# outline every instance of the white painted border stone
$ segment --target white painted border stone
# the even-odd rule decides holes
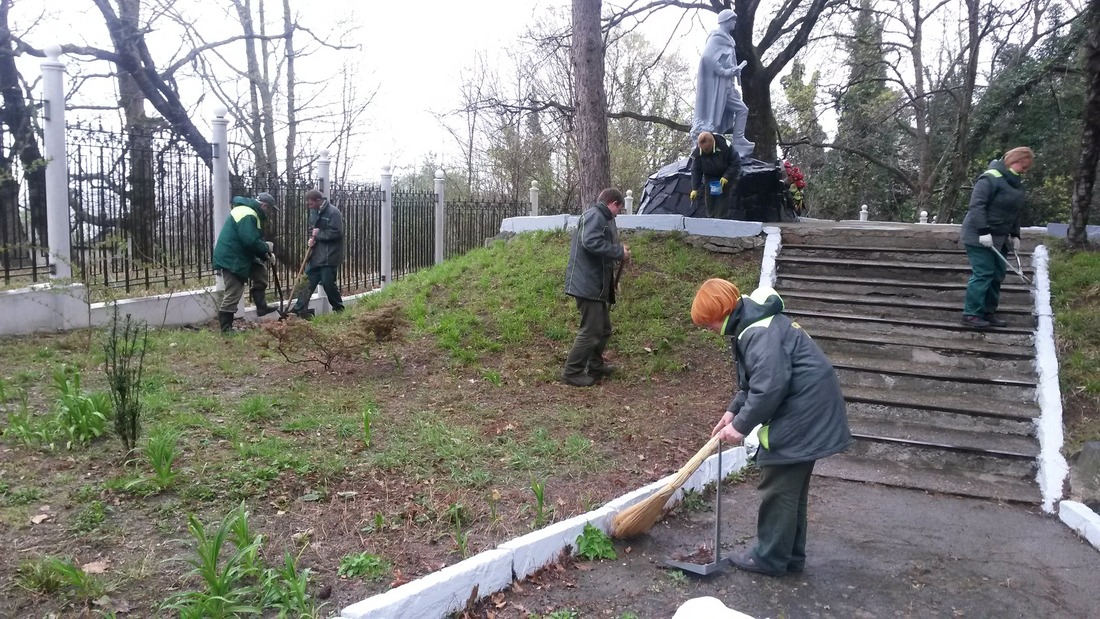
[[[1040,245],[1033,250],[1034,285],[1033,292],[1037,325],[1034,340],[1038,378],[1037,397],[1041,412],[1037,425],[1037,435],[1040,442],[1039,467],[1037,479],[1042,495],[1042,508],[1048,513],[1054,513],[1056,504],[1062,497],[1064,481],[1070,469],[1061,451],[1064,442],[1062,410],[1058,372],[1058,361],[1054,336],[1053,313],[1050,302],[1049,255],[1046,246]]]
[[[464,608],[475,586],[479,597],[504,589],[512,583],[512,553],[510,549],[500,548],[484,552],[381,594],[366,599],[343,609],[340,616],[346,619],[386,619],[444,617],[450,613]]]
[[[681,231],[685,230],[685,217],[681,215],[661,214],[663,215],[620,215],[615,218],[616,226],[621,229],[643,229],[663,231]]]
[[[674,478],[673,474],[611,501],[598,509],[549,526],[501,544],[497,549],[487,551],[384,593],[373,596],[343,609],[341,619],[392,619],[411,616],[420,619],[443,617],[462,608],[469,598],[474,585],[478,585],[478,596],[484,597],[508,587],[514,578],[520,580],[556,561],[565,547],[574,547],[587,523],[608,533],[614,515],[654,494]],[[668,502],[675,505],[686,489],[699,490],[717,478],[717,455],[711,455]],[[724,476],[743,468],[747,462],[747,450],[739,446],[723,451],[722,469]]]
[[[0,291],[0,335],[21,335],[39,332],[51,332],[87,328],[90,319],[87,288],[81,283],[65,284],[42,283],[19,289]]]
[[[767,235],[765,242],[764,253],[762,260],[758,287],[774,287],[777,269],[777,259],[781,250],[782,245],[781,232],[779,228],[774,226],[768,226],[763,228],[763,232]]]
[[[689,234],[703,236],[708,236],[728,238],[735,238],[757,236],[763,231],[763,224],[759,222],[753,222],[721,219],[695,218],[684,218],[684,230]]]
[[[563,229],[567,226],[568,215],[564,214],[557,215],[537,216],[525,216],[506,218],[501,222],[500,232],[510,232],[517,233],[530,231],[543,230]]]
[[[1095,548],[1100,550],[1100,517],[1087,506],[1075,501],[1064,500],[1059,503],[1059,517],[1064,523],[1084,538]]]
[[[509,550],[514,553],[511,565],[511,569],[516,579],[522,580],[546,565],[556,562],[565,547],[575,547],[577,537],[581,535],[586,525],[590,524],[606,533],[610,526],[610,520],[614,513],[608,508],[605,507],[553,524],[502,544],[498,548]]]

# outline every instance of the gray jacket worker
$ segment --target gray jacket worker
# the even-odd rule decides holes
[[[612,332],[609,306],[615,302],[615,264],[630,258],[628,246],[619,242],[613,219],[622,211],[624,197],[618,189],[609,188],[601,191],[597,203],[581,214],[576,232],[572,240],[565,281],[565,292],[574,297],[580,314],[580,327],[563,369],[562,381],[572,386],[585,387],[595,384],[596,379],[612,375],[614,368],[606,363],[603,355]]]
[[[308,249],[310,253],[305,271],[307,282],[301,290],[294,306],[290,311],[301,317],[309,317],[313,314],[308,309],[309,301],[318,285],[322,286],[333,312],[341,312],[344,308],[341,292],[337,283],[338,270],[344,259],[344,226],[341,212],[323,196],[321,192],[315,189],[307,192],[305,196],[309,212],[307,227],[309,231]]]

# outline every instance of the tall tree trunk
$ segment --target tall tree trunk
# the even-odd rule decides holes
[[[268,178],[270,174],[270,166],[265,149],[263,131],[260,97],[260,84],[262,80],[256,48],[255,31],[252,20],[250,0],[233,0],[243,32],[246,37],[245,43],[246,69],[249,81],[250,108],[251,114],[248,120],[250,145],[253,152],[256,177]]]
[[[260,25],[260,38],[262,69],[262,79],[259,84],[259,90],[262,109],[262,120],[264,135],[264,145],[268,166],[268,178],[276,178],[278,174],[278,157],[274,124],[274,106],[273,81],[270,70],[270,63],[271,57],[270,44],[266,36],[266,17],[264,0],[258,0],[258,10]]]
[[[296,97],[295,86],[296,82],[295,51],[293,39],[294,26],[290,0],[283,0],[283,8],[285,40],[285,53],[287,61],[286,84],[287,114],[287,140],[284,163],[287,174],[287,181],[292,185],[297,175],[296,156],[297,123],[296,108]]]
[[[1086,69],[1088,84],[1081,149],[1071,206],[1071,221],[1067,235],[1069,243],[1076,247],[1083,247],[1087,242],[1087,227],[1094,188],[1098,161],[1100,161],[1100,0],[1090,0],[1087,17],[1087,37],[1085,45]]]
[[[147,99],[169,124],[176,133],[184,138],[209,168],[213,166],[212,145],[193,123],[190,112],[184,107],[174,87],[169,85],[157,72],[143,32],[120,20],[109,0],[92,0],[103,16],[117,57],[112,59],[120,71],[130,75]],[[140,0],[132,0],[140,5]]]
[[[6,266],[13,255],[27,253],[25,248],[8,253],[7,248],[22,245],[28,241],[18,213],[18,197],[20,181],[14,174],[14,158],[18,157],[22,170],[22,180],[27,183],[28,206],[37,243],[43,246],[47,238],[46,221],[45,166],[33,125],[34,110],[27,106],[20,75],[16,66],[8,20],[12,0],[0,0],[0,89],[3,104],[0,108],[0,123],[7,128],[12,137],[12,154],[0,153],[0,224],[0,257]]]
[[[142,261],[153,261],[155,257],[155,224],[157,220],[156,208],[154,170],[153,121],[147,117],[144,109],[146,98],[132,75],[121,71],[118,75],[120,106],[123,110],[127,135],[129,164],[125,196],[126,214],[121,214],[124,227],[129,231],[134,257]],[[141,0],[119,0],[119,18],[124,28],[132,32],[139,32]]]
[[[602,0],[572,0],[572,15],[573,37],[571,50],[576,98],[576,114],[577,148],[581,172],[579,182],[582,201],[593,201],[602,190],[610,185],[610,157],[608,139],[607,105],[604,87],[605,66],[604,61],[605,51],[600,22]]]
[[[965,179],[972,148],[970,119],[972,114],[981,42],[979,12],[980,0],[965,0],[968,12],[968,27],[967,54],[962,89],[956,99],[960,103],[953,138],[954,145],[948,177],[941,197],[937,221],[946,223],[957,201],[960,189]]]

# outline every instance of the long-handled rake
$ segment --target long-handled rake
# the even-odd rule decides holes
[[[1002,253],[996,249],[990,247],[990,249],[1001,261],[1007,268],[1011,270],[1025,282],[1026,284],[1031,285],[1030,279],[1023,274],[1022,265],[1018,254],[1013,248],[1012,253],[1015,259],[1016,264],[1014,265],[1008,261]]]

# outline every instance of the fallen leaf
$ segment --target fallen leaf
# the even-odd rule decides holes
[[[316,492],[310,492],[299,497],[299,501],[310,502],[316,502],[321,500],[321,495]]]
[[[48,514],[40,514],[31,518],[31,522],[34,524],[40,524],[52,518],[52,516]]]
[[[580,571],[590,571],[593,569],[592,566],[586,563],[580,563],[576,564],[575,568]]]
[[[353,498],[358,495],[358,491],[344,491],[340,492],[337,492],[337,496],[341,498],[348,499]]]
[[[109,564],[109,560],[103,560],[86,563],[80,567],[86,574],[103,574],[108,570]]]

